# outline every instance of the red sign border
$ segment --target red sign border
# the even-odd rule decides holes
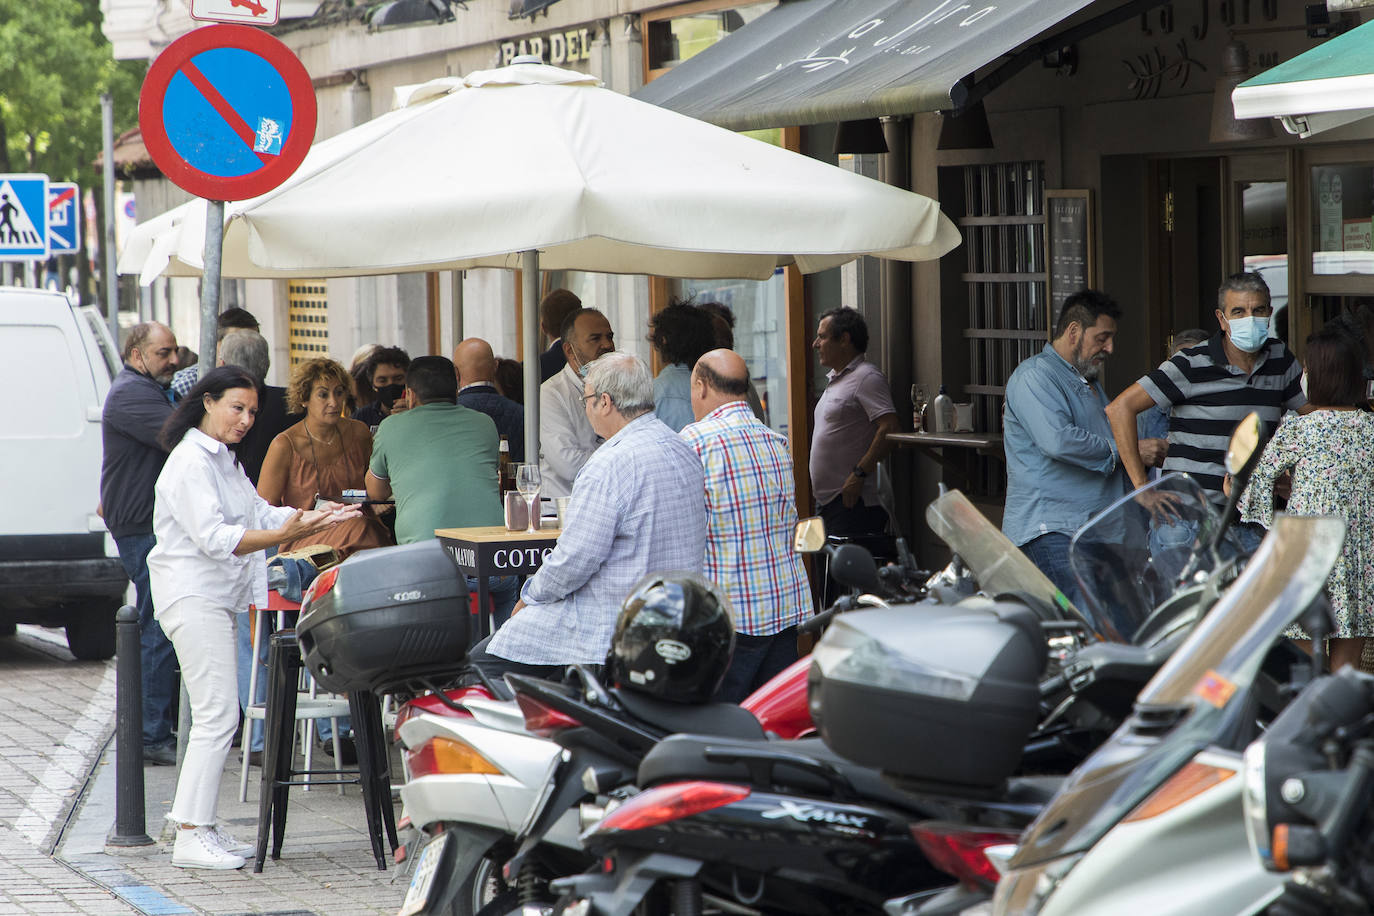
[[[317,117],[317,104],[311,79],[303,64],[287,46],[269,34],[247,25],[217,24],[195,30],[170,44],[153,62],[141,88],[139,106],[139,123],[144,143],[152,159],[167,178],[182,189],[205,199],[231,201],[254,198],[280,185],[296,171],[313,143]],[[235,48],[257,54],[276,70],[285,83],[292,102],[292,128],[275,160],[248,175],[228,177],[211,175],[190,165],[177,153],[169,140],[163,118],[163,104],[168,86],[183,65],[201,52],[217,48]]]

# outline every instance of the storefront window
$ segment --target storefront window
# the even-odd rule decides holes
[[[1287,183],[1282,181],[1257,181],[1240,183],[1241,211],[1240,237],[1244,271],[1259,272],[1269,286],[1272,304],[1278,313],[1287,305],[1288,290]]]
[[[1313,255],[1312,273],[1318,275],[1374,274],[1374,245],[1371,241],[1371,218],[1374,214],[1374,164],[1342,164],[1312,168],[1311,238]]]
[[[697,303],[715,301],[729,307],[734,314],[734,348],[746,361],[756,389],[764,405],[766,420],[770,427],[784,435],[788,433],[787,389],[787,362],[785,345],[786,293],[783,270],[779,267],[769,280],[672,280],[673,296],[680,300],[691,300]]]
[[[671,10],[662,18],[645,17],[645,35],[647,66],[651,76],[655,76],[700,52],[774,7],[776,2],[744,3],[730,8],[699,9],[710,4],[693,4],[694,10],[675,15]]]

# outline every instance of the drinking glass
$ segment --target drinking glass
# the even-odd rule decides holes
[[[911,396],[913,408],[913,432],[923,432],[923,415],[929,399],[926,385],[919,383],[911,385]]]
[[[541,484],[540,466],[536,463],[523,463],[517,466],[515,482],[517,490],[526,501],[528,510],[528,532],[536,532],[540,530],[540,517],[538,513],[538,495]]]

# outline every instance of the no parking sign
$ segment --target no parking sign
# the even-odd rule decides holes
[[[145,143],[155,163],[171,181],[187,191],[210,200],[239,200],[257,196],[279,185],[295,171],[311,147],[316,124],[316,102],[309,74],[288,47],[268,34],[247,26],[217,25],[195,30],[167,47],[149,69],[140,94],[139,121]]]

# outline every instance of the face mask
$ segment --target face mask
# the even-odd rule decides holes
[[[578,376],[585,379],[589,371],[590,363],[584,363],[578,366]]]
[[[1249,316],[1242,318],[1236,318],[1229,321],[1229,335],[1233,344],[1239,349],[1247,353],[1257,352],[1268,338],[1268,317]]]
[[[405,384],[390,384],[377,389],[378,401],[383,404],[389,407],[398,399],[403,396],[406,388]]]

